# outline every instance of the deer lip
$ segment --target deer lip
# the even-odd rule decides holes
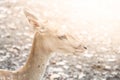
[[[78,49],[76,49],[75,52],[82,52],[84,50]]]
[[[84,52],[87,48],[88,47],[84,47],[80,45],[76,47],[74,47],[75,51],[74,53],[80,53]]]
[[[77,50],[77,49],[81,49],[81,45],[76,46],[72,47]]]

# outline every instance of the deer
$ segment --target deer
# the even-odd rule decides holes
[[[30,53],[26,62],[21,68],[14,71],[6,70],[4,70],[0,69],[0,80],[42,80],[42,78],[45,72],[46,66],[46,65],[54,51],[62,52],[67,53],[75,53],[77,51],[84,51],[85,47],[80,44],[76,44],[74,43],[78,41],[78,40],[74,38],[74,37],[67,33],[60,35],[62,34],[57,34],[57,33],[59,30],[58,31],[54,29],[49,28],[49,26],[43,25],[48,23],[44,22],[46,23],[40,21],[38,17],[33,13],[30,11],[25,9],[24,12],[25,15],[29,24],[34,28],[35,28],[35,32],[31,49]]]

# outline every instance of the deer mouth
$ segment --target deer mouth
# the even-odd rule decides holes
[[[75,51],[74,54],[79,53],[83,53],[86,49],[87,51],[87,47],[80,45],[76,47],[74,47]]]

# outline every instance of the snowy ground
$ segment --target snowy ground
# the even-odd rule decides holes
[[[86,40],[84,41],[87,42],[87,41],[90,43],[87,43],[88,50],[85,51],[85,52],[78,55],[67,55],[56,53],[50,60],[43,80],[120,80],[120,49],[119,44],[117,45],[112,44],[112,40],[107,35],[101,36],[100,35],[96,33],[96,35],[92,36],[89,35],[85,32],[84,32],[80,34],[82,34]],[[24,3],[17,3],[17,0],[10,0],[12,1],[6,0],[0,0],[0,69],[16,70],[17,69],[24,64],[28,56],[28,54],[30,50],[31,45],[33,36],[33,31],[26,21],[24,16],[22,12],[23,5],[20,5]]]

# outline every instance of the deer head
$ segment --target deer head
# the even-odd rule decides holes
[[[80,44],[79,45],[79,40],[76,40],[76,38],[70,34],[68,33],[59,34],[59,30],[61,29],[60,27],[56,29],[57,26],[50,28],[52,27],[49,27],[53,25],[49,25],[49,21],[41,20],[40,17],[39,17],[29,10],[24,10],[24,12],[28,20],[28,21],[33,28],[35,28],[35,32],[39,34],[39,38],[38,38],[45,48],[46,48],[52,51],[61,51],[67,53],[65,52],[69,53],[73,53],[78,50],[80,51],[84,51],[85,47]]]

